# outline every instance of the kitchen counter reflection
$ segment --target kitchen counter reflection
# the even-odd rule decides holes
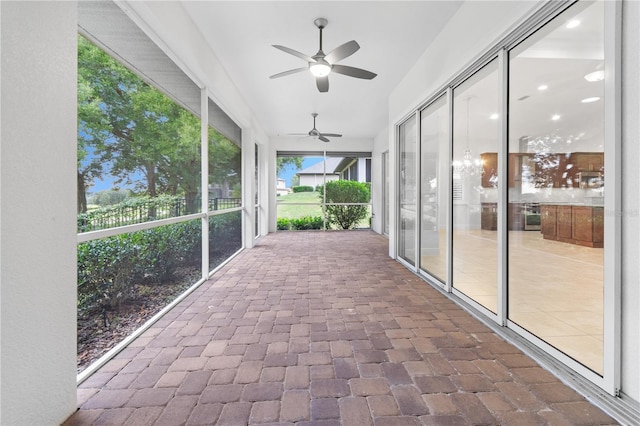
[[[604,220],[604,210],[602,206],[598,206],[574,203],[540,203],[541,207],[541,231],[545,239],[553,240],[590,247],[599,248],[603,248]]]

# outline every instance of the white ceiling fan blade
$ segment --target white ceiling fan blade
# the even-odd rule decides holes
[[[316,61],[312,58],[309,56],[305,54],[285,46],[277,45],[271,45],[276,48],[292,55],[300,58],[310,63],[315,63]]]
[[[299,68],[286,71],[272,75],[270,78],[271,79],[277,78],[293,74],[301,72],[308,70],[307,66],[302,68]]]
[[[320,92],[328,92],[329,88],[329,85],[328,76],[323,76],[325,77],[316,77],[316,83],[317,87]]]
[[[371,79],[375,78],[378,74],[362,69],[348,66],[340,65],[332,65],[332,71],[341,74],[357,78],[364,79]]]
[[[327,54],[324,59],[331,64],[333,64],[349,56],[356,52],[360,47],[358,43],[354,39],[336,48]]]

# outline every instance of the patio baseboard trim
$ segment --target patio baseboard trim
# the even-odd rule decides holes
[[[147,321],[141,326],[98,359],[77,375],[77,384],[78,386],[120,352],[126,348],[129,344],[142,334],[172,309],[211,277],[229,262],[242,252],[245,248],[241,248],[210,272],[207,279],[202,278],[186,290],[175,299]]]
[[[413,273],[455,303],[502,338],[507,342],[514,345],[526,355],[530,357],[565,384],[580,394],[591,403],[599,408],[622,424],[631,426],[640,424],[640,405],[631,400],[623,394],[619,397],[612,396],[594,384],[548,354],[509,328],[500,326],[483,315],[477,309],[454,294],[446,292],[439,286],[431,282],[424,276]]]

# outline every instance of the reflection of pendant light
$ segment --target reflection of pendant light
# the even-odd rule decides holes
[[[453,162],[454,172],[460,175],[473,176],[483,174],[482,161],[478,158],[474,158],[470,149],[469,144],[469,104],[471,97],[466,98],[467,105],[466,126],[466,148],[464,152],[462,160],[454,160]]]

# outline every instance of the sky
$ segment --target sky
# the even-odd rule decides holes
[[[278,177],[285,179],[287,188],[291,188],[291,180],[294,175],[300,170],[295,167],[296,166],[288,165],[279,175]],[[304,157],[302,170],[322,161],[324,159],[321,157]]]

